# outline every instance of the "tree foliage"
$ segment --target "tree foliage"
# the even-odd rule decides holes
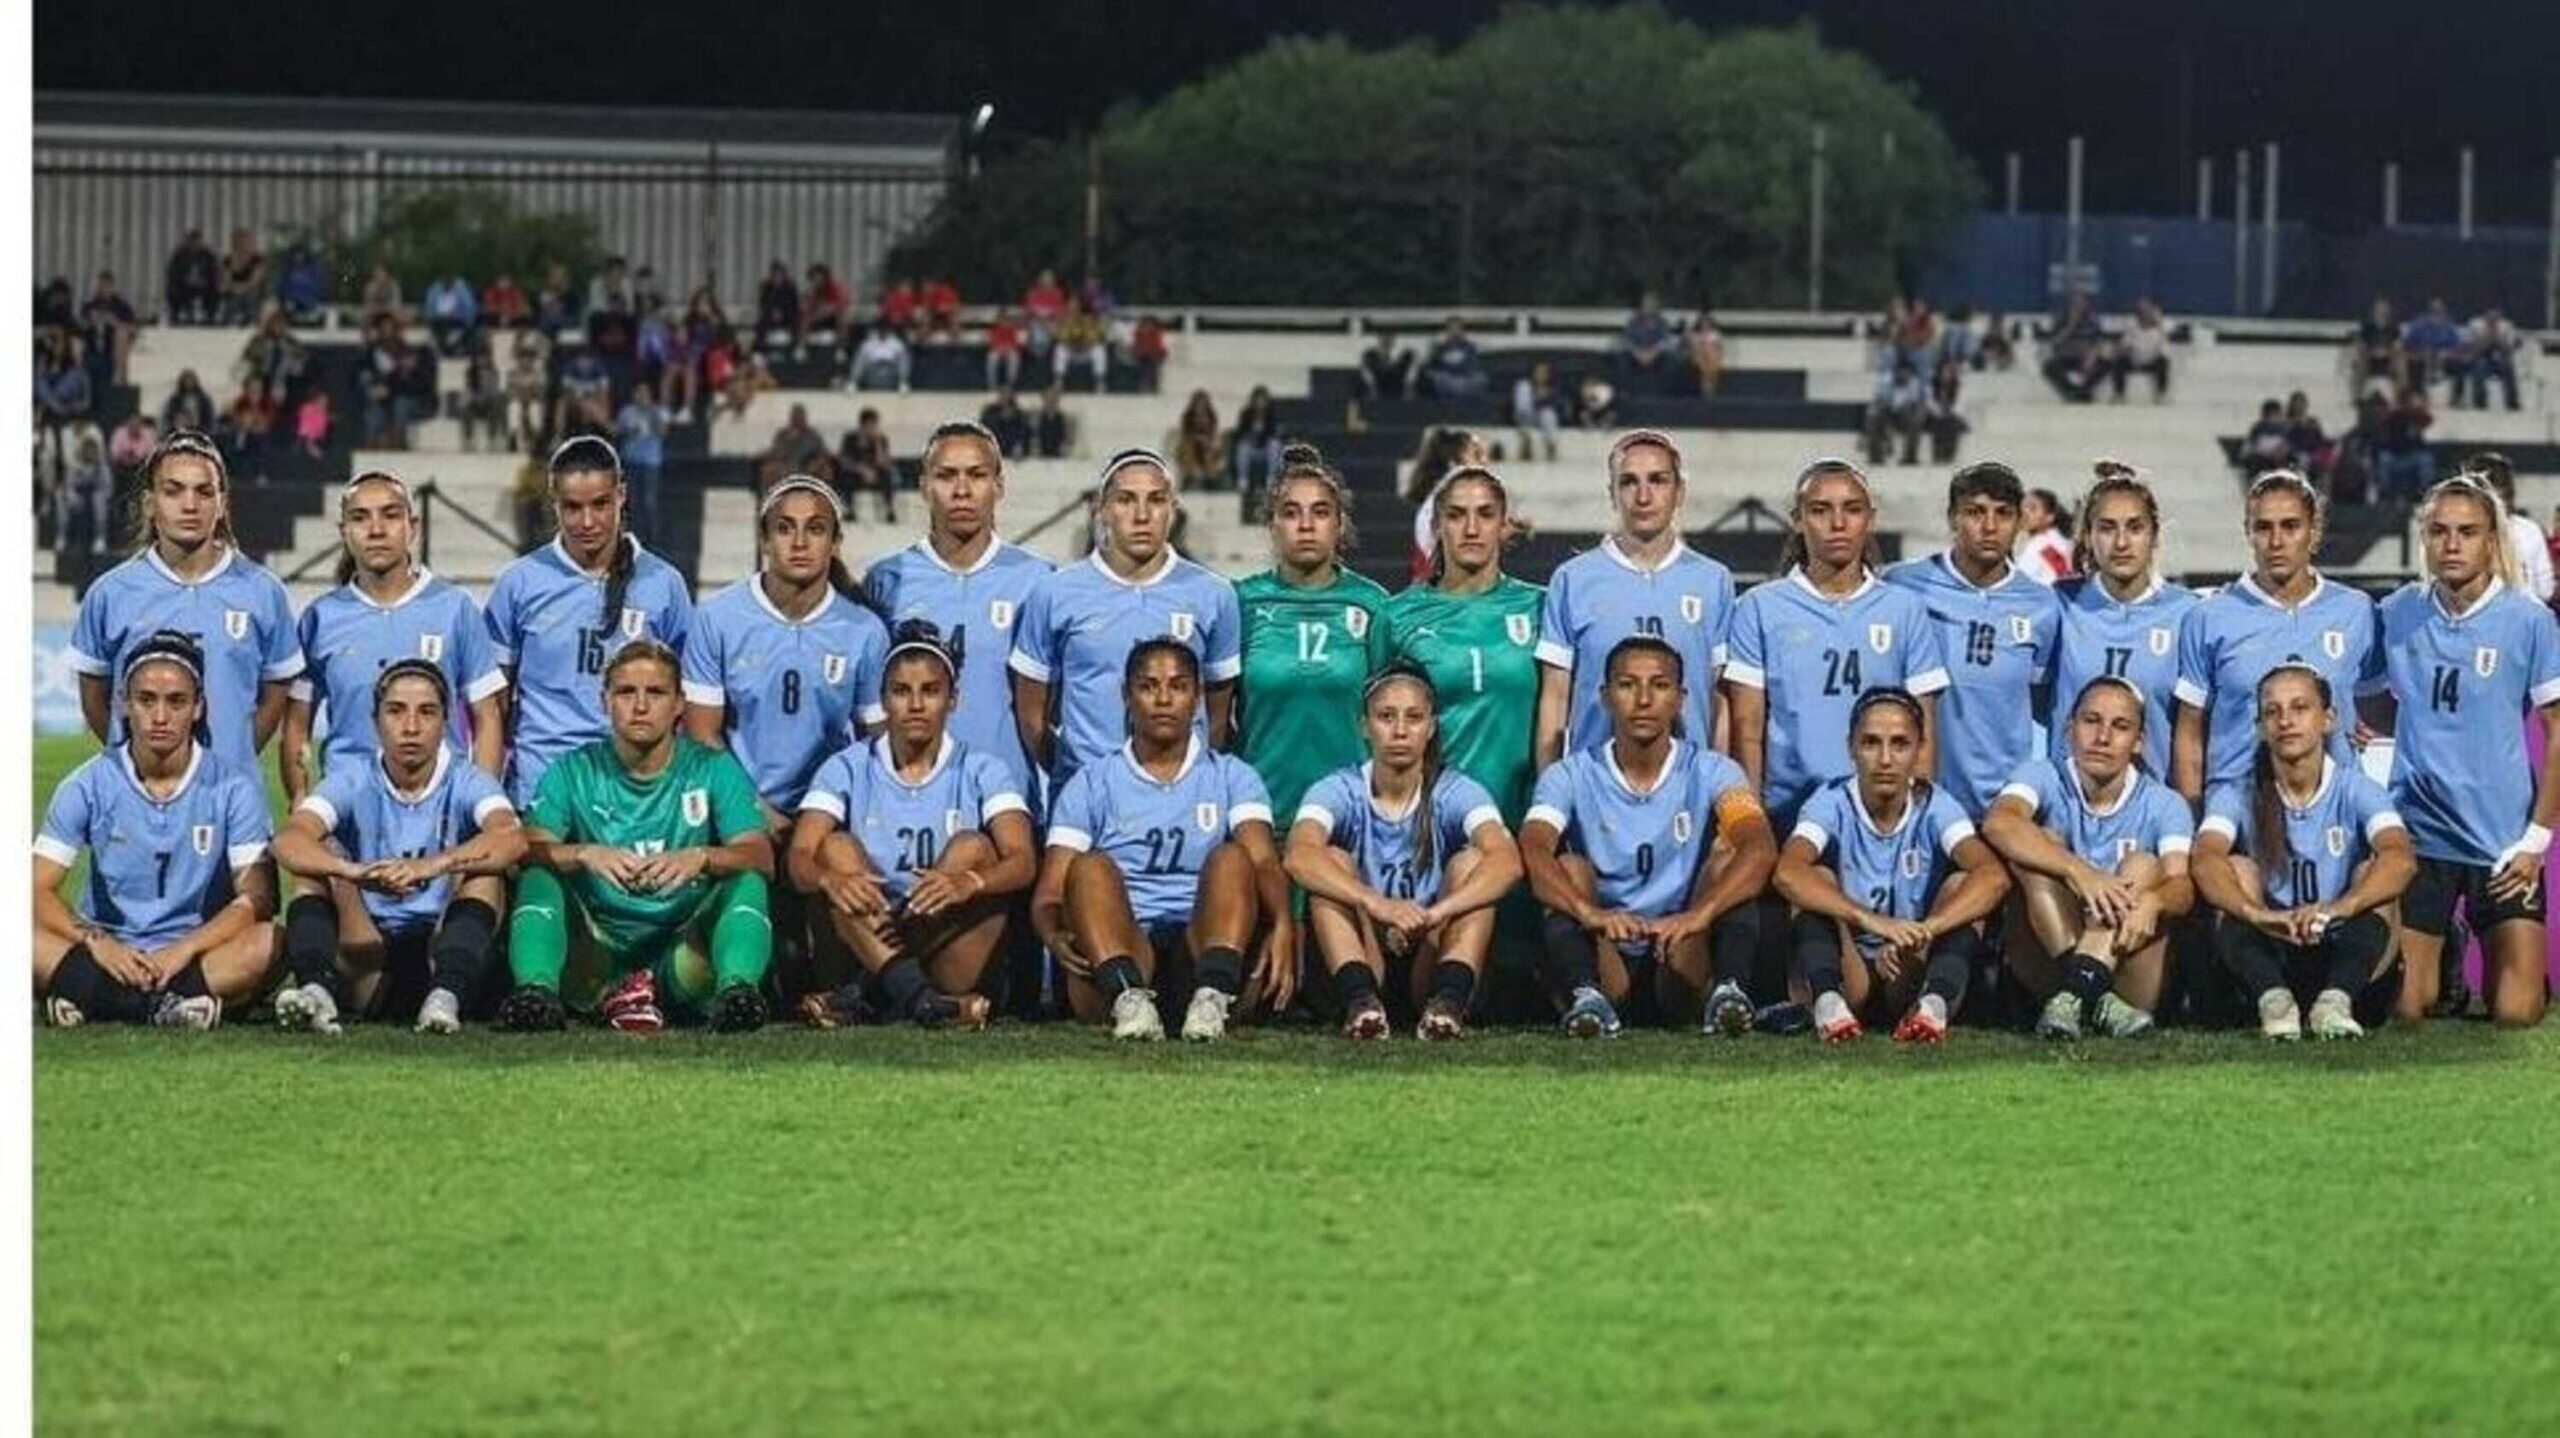
[[[406,295],[417,297],[431,282],[453,274],[465,277],[477,287],[501,272],[510,273],[530,294],[552,264],[565,265],[578,286],[600,267],[604,256],[596,219],[590,214],[527,211],[501,189],[470,187],[402,190],[385,199],[369,228],[346,245],[344,265],[355,293],[376,259],[388,260]]]

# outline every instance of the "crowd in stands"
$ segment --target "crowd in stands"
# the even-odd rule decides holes
[[[2498,306],[2488,307],[2466,323],[2454,320],[2444,299],[2432,299],[2423,313],[2405,322],[2395,321],[2392,301],[2379,296],[2349,342],[2347,364],[2357,398],[2377,393],[2396,402],[2403,391],[2415,389],[2423,402],[2436,385],[2445,385],[2451,407],[2487,408],[2489,383],[2498,383],[2507,410],[2519,409],[2516,359],[2524,337]]]
[[[2166,402],[2170,381],[2169,332],[2161,309],[2148,296],[2137,300],[2133,314],[2120,328],[2110,331],[2100,319],[2090,295],[2075,290],[2049,325],[2042,374],[2064,399],[2077,403],[2093,402],[2103,385],[2113,401],[2124,401],[2130,378],[2138,373],[2150,379],[2153,402]]]
[[[2008,367],[2013,360],[2005,328],[1995,316],[1978,321],[1969,306],[1942,316],[1926,298],[1900,297],[1891,302],[1875,327],[1877,339],[1872,364],[1874,386],[1862,428],[1862,446],[1871,463],[1920,464],[1922,441],[1927,440],[1931,463],[1953,463],[1968,425],[1959,408],[1964,378],[1969,371]]]

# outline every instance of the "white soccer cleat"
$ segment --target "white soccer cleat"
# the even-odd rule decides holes
[[[1125,989],[1114,999],[1111,1011],[1112,1037],[1117,1040],[1156,1041],[1165,1038],[1164,1029],[1156,1004],[1156,996],[1150,989]]]
[[[1201,985],[1195,991],[1188,1005],[1181,1031],[1182,1036],[1186,1041],[1199,1042],[1215,1041],[1225,1036],[1229,1012],[1235,998],[1209,985]]]
[[[2102,996],[2097,1009],[2097,1022],[2103,1032],[2111,1038],[2137,1038],[2149,1035],[2156,1027],[2155,1019],[2150,1012],[2132,1004],[2112,991]]]
[[[1835,990],[1826,990],[1816,998],[1813,1007],[1814,1025],[1820,1041],[1826,1044],[1846,1043],[1860,1037],[1864,1028],[1842,995]]]
[[[2341,989],[2323,989],[2316,997],[2310,1010],[2308,1022],[2311,1035],[2323,1040],[2356,1040],[2365,1036],[2365,1028],[2352,1016],[2352,998]]]
[[[2303,1035],[2302,1017],[2297,1002],[2289,990],[2279,988],[2270,990],[2259,997],[2258,1002],[2262,1036],[2270,1040],[2288,1042],[2299,1040]]]
[[[2034,1029],[2039,1037],[2061,1041],[2074,1041],[2082,1036],[2081,1001],[2077,995],[2066,990],[2053,995],[2045,1004]]]
[[[151,1026],[203,1031],[219,1026],[222,1012],[221,1000],[211,995],[180,996],[173,994],[163,994],[150,1019]]]
[[[59,997],[50,997],[46,1000],[45,1013],[49,1026],[57,1028],[69,1028],[81,1026],[87,1021],[82,1010],[68,999]]]
[[[459,1033],[462,1027],[458,997],[449,989],[439,987],[432,989],[422,1004],[415,1023],[415,1031],[422,1034],[449,1035]]]
[[[342,1032],[339,1011],[333,996],[323,985],[315,982],[284,989],[277,994],[274,1005],[277,1020],[281,1028],[333,1035]]]

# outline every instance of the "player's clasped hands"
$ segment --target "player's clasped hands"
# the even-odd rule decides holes
[[[2132,884],[2083,862],[2076,867],[2070,878],[2070,886],[2081,902],[2090,925],[2111,929],[2120,928],[2132,914],[2140,896]]]

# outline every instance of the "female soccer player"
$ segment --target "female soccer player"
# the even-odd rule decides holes
[[[376,680],[392,664],[414,658],[435,667],[461,703],[448,706],[449,736],[454,750],[492,776],[503,773],[506,739],[503,693],[507,681],[494,653],[481,607],[467,592],[423,568],[415,559],[415,507],[405,482],[387,471],[369,471],[351,480],[340,497],[340,535],[345,554],[338,568],[338,587],[314,599],[301,616],[297,634],[308,667],[291,683],[279,749],[279,768],[289,804],[298,804],[319,782],[312,763],[314,727],[325,726],[326,739],[319,752],[324,772],[370,774],[377,747]]]
[[[1856,773],[1821,786],[1806,804],[1779,856],[1773,885],[1794,909],[1794,1001],[1811,1004],[1816,1031],[1826,1043],[1855,1039],[1871,1019],[1900,1015],[1893,1037],[1902,1042],[1942,1042],[1984,948],[1980,927],[2011,890],[2007,873],[1951,796],[1915,773],[1926,723],[1921,703],[1903,689],[1867,690],[1852,710],[1850,744]]]
[[[142,464],[136,554],[98,578],[79,603],[67,659],[80,678],[81,705],[88,729],[101,744],[112,744],[110,717],[124,708],[110,678],[130,671],[126,661],[133,648],[162,631],[186,635],[200,648],[199,676],[211,734],[206,744],[230,769],[256,780],[260,754],[283,720],[289,683],[305,668],[288,597],[280,581],[238,551],[232,533],[230,478],[213,442],[193,431],[177,431],[161,443]]]
[[[165,630],[125,642],[117,684],[123,723],[111,749],[83,763],[55,789],[33,845],[34,985],[56,1027],[109,1020],[201,1029],[218,1025],[223,1005],[255,994],[271,971],[275,946],[273,870],[263,863],[272,830],[256,769],[236,769],[211,749],[205,655],[190,636]],[[77,913],[62,897],[60,888],[84,849],[92,862]]]
[[[2547,740],[2537,782],[2523,784],[2524,712],[2540,709],[2548,736],[2560,736],[2560,624],[2520,586],[2500,501],[2475,477],[2458,476],[2434,487],[2421,513],[2429,580],[2393,593],[2380,609],[2395,744],[2391,791],[2419,860],[2404,908],[2402,1018],[2416,1021],[2433,1007],[2456,901],[2485,948],[2490,1015],[2501,1025],[2538,1024],[2545,1010],[2545,866],[2554,824],[2560,822],[2560,741]]]
[[[2320,1039],[2359,1039],[2365,1030],[2355,1015],[2358,999],[2386,973],[2394,931],[2386,908],[2408,888],[2419,867],[2409,836],[2387,793],[2352,764],[2340,764],[2327,750],[2337,721],[2328,681],[2312,665],[2285,663],[2271,670],[2258,684],[2258,741],[2247,780],[2215,786],[2196,834],[2193,868],[2196,890],[2222,915],[2216,941],[2221,957],[2256,1001],[2262,1033],[2275,1040],[2299,1039],[2305,1027],[2295,988],[2315,994],[2309,1010],[2309,1030]],[[2394,997],[2383,993],[2368,1009],[2377,1022]]]
[[[1924,720],[1918,775],[1928,777],[1935,763],[1930,737],[1938,694],[1949,684],[1949,669],[1922,600],[1908,589],[1882,584],[1875,574],[1874,500],[1864,473],[1846,459],[1820,459],[1799,474],[1779,579],[1755,586],[1736,605],[1726,673],[1733,756],[1767,805],[1773,822],[1791,829],[1798,811],[1817,786],[1853,772],[1848,751],[1849,715],[1858,696],[1870,687],[1902,687],[1921,700]]]
[[[1040,861],[1025,798],[1008,766],[949,734],[959,667],[929,623],[907,621],[884,665],[887,729],[875,740],[847,748],[827,760],[803,796],[785,860],[793,885],[823,899],[833,931],[884,992],[890,1012],[925,1026],[984,1027],[991,1003],[981,991],[1013,898],[1029,890]],[[813,993],[800,1000],[801,1017],[817,1027],[839,1027],[863,1008],[858,980],[831,993]]]
[[[1007,765],[1019,793],[1036,807],[1041,800],[1016,718],[1007,660],[1016,624],[1036,583],[1054,569],[1048,560],[1000,539],[995,525],[1006,485],[1001,447],[991,432],[975,423],[955,422],[937,428],[923,449],[921,489],[929,517],[926,538],[870,565],[864,581],[871,606],[892,628],[913,620],[933,622],[959,669],[950,729],[959,740]]]
[[[489,773],[461,757],[447,741],[453,690],[437,661],[410,655],[385,666],[372,687],[371,710],[376,739],[373,755],[332,765],[320,785],[298,801],[273,846],[282,867],[317,888],[296,897],[286,909],[283,952],[292,983],[275,997],[276,1014],[282,1026],[336,1034],[342,1014],[413,1019],[419,1033],[454,1034],[486,968],[505,898],[504,875],[525,855],[525,837],[512,804]]]
[[[560,1028],[567,1008],[591,1009],[616,1030],[654,1033],[668,1021],[663,997],[684,1016],[706,1016],[716,1030],[760,1028],[769,1011],[761,990],[773,940],[767,898],[774,848],[754,785],[735,758],[680,734],[680,660],[668,645],[644,637],[621,644],[604,666],[602,684],[611,733],[561,755],[547,767],[525,820],[528,850],[509,923],[510,958],[517,987],[505,1002],[501,1023],[523,1031]]]
[[[2300,473],[2280,468],[2260,475],[2248,486],[2245,523],[2254,559],[2253,571],[2195,606],[2181,622],[2176,696],[2179,706],[2172,756],[2175,785],[2193,804],[2212,786],[2246,778],[2253,750],[2256,683],[2278,663],[2299,660],[2315,667],[2340,695],[2354,695],[2361,681],[2382,674],[2375,603],[2360,590],[2328,582],[2315,567],[2323,520],[2319,492]],[[2332,737],[2332,753],[2343,765],[2355,763],[2345,727]]]
[[[1739,767],[1725,756],[1674,734],[1686,706],[1683,656],[1666,641],[1643,633],[1620,640],[1602,662],[1613,735],[1599,746],[1575,752],[1541,772],[1519,843],[1531,890],[1547,911],[1545,958],[1567,1034],[1583,1039],[1617,1034],[1620,1006],[1649,988],[1664,1020],[1733,1035],[1749,1030],[1753,1009],[1741,983],[1757,939],[1753,906],[1775,867],[1776,846],[1765,812]]]
[[[1388,595],[1379,584],[1343,566],[1340,558],[1354,546],[1348,491],[1313,446],[1291,445],[1283,449],[1280,475],[1267,491],[1264,516],[1273,546],[1275,567],[1236,583],[1242,626],[1242,671],[1236,705],[1237,750],[1263,778],[1278,814],[1293,814],[1309,785],[1356,760],[1362,753],[1360,706],[1365,683],[1389,658]]]
[[[1982,824],[1983,836],[2016,873],[2024,933],[2014,921],[2005,950],[2011,968],[2032,993],[2048,995],[2036,1031],[2050,1038],[2077,1039],[2089,1023],[2115,1038],[2149,1033],[2162,988],[2165,951],[2163,922],[2188,912],[2193,898],[2187,867],[2194,826],[2187,804],[2140,767],[2145,700],[2126,680],[2100,677],[2087,685],[2068,708],[2072,755],[2063,764],[2033,758],[1997,797]]]
[[[1475,780],[1493,796],[1506,825],[1516,825],[1525,814],[1535,773],[1532,729],[1540,671],[1533,652],[1545,591],[1504,572],[1501,561],[1511,521],[1507,490],[1493,471],[1468,466],[1448,474],[1430,502],[1437,542],[1430,581],[1404,589],[1390,602],[1387,618],[1395,658],[1422,671],[1439,699],[1438,738],[1451,766]]]
[[[2019,476],[2005,464],[1987,460],[1960,468],[1949,483],[1947,513],[1953,544],[1942,554],[1894,565],[1886,580],[1922,596],[1951,679],[1937,706],[1936,772],[1942,787],[1968,816],[1979,816],[2032,752],[2035,697],[2053,662],[2060,612],[2052,589],[2018,570],[2012,560],[2024,491]]]
[[[1460,1037],[1488,954],[1495,916],[1493,906],[1521,877],[1519,853],[1490,795],[1475,781],[1447,766],[1439,744],[1436,696],[1428,679],[1410,667],[1393,666],[1368,683],[1361,711],[1370,762],[1341,768],[1311,787],[1294,816],[1285,857],[1289,875],[1310,894],[1309,927],[1345,1004],[1344,1032],[1355,1039],[1384,1038],[1390,1030],[1389,1010],[1378,995],[1396,960],[1405,961],[1418,1038],[1441,1041]]]
[[[2158,563],[2161,529],[2159,509],[2150,487],[2131,466],[2100,460],[2095,481],[2081,504],[2072,560],[2074,575],[2055,585],[2060,605],[2060,637],[2053,663],[2051,693],[2076,696],[2096,677],[2126,678],[2146,697],[2145,762],[2152,775],[2169,774],[2178,635],[2184,615],[2199,602],[2193,591],[2161,579]],[[2050,723],[2051,758],[2059,765],[2068,759],[2068,724]]]
[[[1035,929],[1066,972],[1069,1004],[1082,1022],[1109,1019],[1115,1039],[1155,1040],[1165,1035],[1158,995],[1183,1008],[1182,1036],[1195,1042],[1222,1038],[1232,1008],[1266,1002],[1276,1014],[1294,997],[1298,954],[1288,881],[1275,846],[1267,791],[1248,764],[1207,747],[1196,729],[1202,666],[1190,643],[1169,637],[1142,640],[1128,651],[1121,692],[1131,734],[1120,750],[1078,769],[1056,796],[1031,911]],[[1244,964],[1258,932],[1263,936],[1249,977]]]
[[[1701,747],[1723,747],[1716,729],[1714,688],[1727,659],[1727,634],[1735,604],[1732,576],[1721,562],[1687,549],[1677,527],[1686,481],[1679,452],[1667,434],[1639,429],[1619,437],[1608,455],[1608,479],[1618,528],[1596,548],[1558,566],[1547,588],[1536,658],[1542,666],[1537,712],[1536,755],[1541,768],[1606,741],[1612,730],[1611,713],[1602,698],[1601,666],[1618,641],[1636,633],[1662,639],[1679,654],[1692,681],[1683,714],[1687,739]]]
[[[499,663],[510,672],[514,696],[506,783],[512,800],[528,806],[545,768],[562,756],[605,735],[609,726],[600,696],[607,655],[642,637],[679,650],[689,633],[693,604],[684,578],[673,566],[646,550],[625,530],[626,491],[619,456],[601,437],[577,436],[555,448],[547,467],[549,493],[559,526],[554,542],[511,563],[499,576],[488,599],[487,620]]]
[[[1167,636],[1195,651],[1205,680],[1206,739],[1214,749],[1227,747],[1235,682],[1241,672],[1240,619],[1235,590],[1224,578],[1171,551],[1169,537],[1179,506],[1167,462],[1150,450],[1128,450],[1111,457],[1097,486],[1101,541],[1087,563],[1059,570],[1035,585],[1017,626],[1010,663],[1014,676],[1014,712],[1025,749],[1050,775],[1055,793],[1082,767],[1108,757],[1121,744],[1126,727],[1117,692],[1132,646],[1151,636]]]
[[[1441,485],[1460,468],[1482,468],[1489,460],[1489,450],[1481,436],[1461,427],[1436,425],[1429,428],[1407,470],[1402,498],[1415,511],[1411,579],[1417,584],[1430,580],[1440,559],[1438,550],[1437,499]]]

